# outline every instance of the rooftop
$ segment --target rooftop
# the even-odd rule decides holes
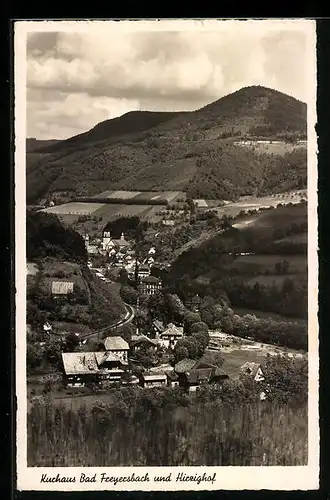
[[[154,276],[148,276],[141,279],[141,283],[152,284],[161,284],[161,280],[158,278]]]
[[[107,351],[116,350],[129,350],[129,346],[128,344],[122,337],[118,336],[109,336],[104,339],[103,343]]]
[[[257,374],[258,371],[261,366],[259,363],[251,362],[247,362],[243,364],[240,369],[240,373],[243,374],[249,375],[253,377]]]
[[[183,335],[183,331],[171,323],[170,323],[166,329],[162,332],[161,331],[161,336],[167,335],[174,336],[182,337]]]
[[[132,337],[131,342],[132,347],[133,346],[143,343],[147,343],[151,345],[157,346],[160,344],[154,340],[144,335],[140,335]]]
[[[190,358],[186,358],[176,363],[174,369],[176,373],[184,373],[192,369],[196,363],[196,360],[188,359]]]
[[[162,381],[166,380],[166,376],[165,373],[147,372],[146,372],[142,374],[142,378],[145,380],[151,381],[164,380]]]
[[[108,373],[102,369],[102,364],[109,361],[122,363],[120,359],[116,356],[111,353],[103,352],[74,352],[72,353],[62,353],[62,359],[64,368],[66,375],[98,374],[103,373]]]

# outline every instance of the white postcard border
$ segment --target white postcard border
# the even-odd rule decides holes
[[[26,417],[27,401],[26,376],[26,245],[25,210],[26,206],[25,156],[26,120],[26,36],[29,31],[83,31],[87,29],[140,30],[195,30],[218,29],[219,20],[205,20],[119,21],[16,21],[14,43],[15,107],[15,267],[16,293],[16,375],[17,417],[17,490],[68,491],[134,491],[245,490],[304,490],[317,489],[319,485],[318,362],[318,315],[317,200],[317,139],[315,130],[316,118],[316,24],[314,20],[301,19],[289,20],[278,19],[269,21],[249,20],[244,23],[255,23],[255,29],[264,29],[266,22],[269,30],[282,28],[299,29],[303,26],[308,37],[310,84],[310,99],[308,103],[308,229],[309,341],[309,384],[308,421],[309,437],[308,465],[300,467],[139,467],[51,468],[27,467]],[[101,474],[117,477],[133,474],[142,476],[148,473],[150,481],[138,482],[100,482]],[[40,483],[41,478],[44,473],[51,475],[71,476],[76,478],[74,482]],[[95,473],[98,480],[96,483],[78,481],[82,472],[91,478]],[[175,481],[179,473],[197,477],[195,481]],[[221,26],[229,29],[242,21],[236,20],[227,20]],[[153,478],[160,475],[167,477],[170,473],[171,481],[158,483]],[[211,479],[198,482],[198,476],[204,474]]]

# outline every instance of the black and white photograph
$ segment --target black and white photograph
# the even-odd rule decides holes
[[[15,148],[17,456],[18,489],[26,490],[146,490],[314,489],[318,487],[318,324],[316,74],[316,21],[302,19],[242,20],[170,20],[142,21],[15,21]]]

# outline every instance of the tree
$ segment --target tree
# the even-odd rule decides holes
[[[293,402],[294,403],[306,403],[308,396],[308,363],[307,356],[300,359],[290,358],[287,356],[280,355],[276,356],[268,356],[263,368],[265,379],[269,393],[269,399],[285,403]]]
[[[201,322],[201,318],[199,313],[195,313],[189,312],[185,314],[184,319],[184,332],[187,332],[192,325],[192,324],[196,323]]]
[[[187,329],[187,334],[192,334],[201,332],[206,333],[208,333],[208,325],[205,323],[201,321],[200,322],[194,323],[190,325]]]
[[[138,292],[132,287],[128,285],[124,284],[121,287],[120,291],[120,295],[124,302],[125,302],[132,305],[136,305],[138,296]]]
[[[223,366],[225,358],[223,354],[221,352],[217,352],[214,357],[213,360],[213,364],[218,367],[221,368]]]
[[[174,350],[174,359],[175,363],[176,363],[186,358],[188,358],[189,354],[187,347],[184,347],[186,346],[180,344],[180,341],[175,345]]]
[[[27,367],[28,373],[33,373],[36,369],[40,367],[43,358],[43,354],[42,350],[39,345],[27,343]]]
[[[74,333],[69,333],[65,338],[64,351],[67,352],[73,352],[79,345],[79,341],[78,336]]]

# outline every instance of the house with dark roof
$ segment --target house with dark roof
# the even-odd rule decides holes
[[[156,351],[157,347],[160,346],[158,342],[144,335],[134,335],[131,340],[130,343],[130,351],[133,356],[138,352],[141,351]]]
[[[261,366],[261,364],[253,362],[246,362],[241,366],[239,375],[241,376],[239,377],[246,376],[247,376],[251,378],[256,382],[261,382],[265,380],[265,379]]]
[[[125,367],[120,358],[111,353],[104,351],[102,352],[80,352],[62,353],[62,358],[65,381],[68,387],[81,387],[93,383],[98,384],[104,381],[117,382],[121,381],[122,377],[125,372]]]
[[[140,376],[140,385],[145,388],[149,388],[162,386],[166,385],[167,381],[167,377],[166,377],[165,373],[160,372],[146,371],[147,372],[143,372]]]
[[[174,370],[178,377],[179,385],[186,389],[189,392],[196,392],[201,385],[213,383],[221,384],[229,377],[223,370],[216,366],[201,360],[194,360],[187,358],[182,360],[175,365]]]
[[[173,370],[169,371],[167,371],[165,372],[167,379],[167,385],[172,388],[175,387],[179,386],[179,378],[177,373]]]
[[[150,267],[147,265],[143,264],[139,266],[138,271],[138,277],[140,278],[144,278],[150,276]]]
[[[165,329],[164,325],[162,321],[156,319],[156,320],[153,321],[153,329],[156,334],[159,333],[163,332]]]
[[[162,283],[160,279],[154,276],[147,276],[140,279],[140,283],[138,287],[138,290],[141,295],[153,295],[158,292],[162,289]]]
[[[110,337],[106,337],[103,341],[103,344],[106,351],[113,354],[120,359],[122,363],[127,364],[128,362],[129,345],[122,337],[118,336],[108,336]]]

